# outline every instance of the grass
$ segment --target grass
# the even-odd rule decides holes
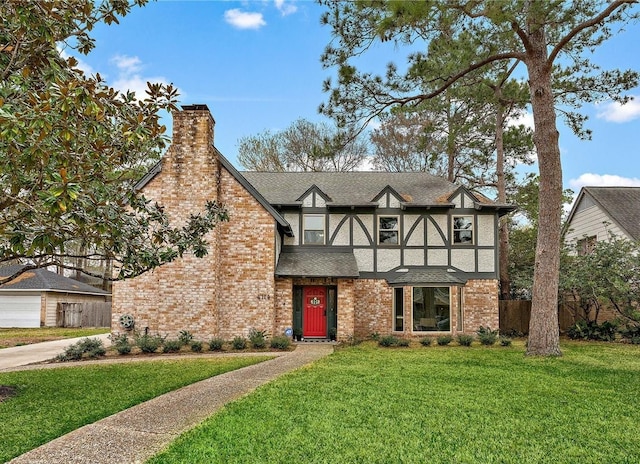
[[[17,395],[0,402],[0,428],[2,435],[0,442],[0,462],[4,462],[66,433],[162,394],[203,379],[263,361],[271,358],[263,356],[252,357],[193,359],[141,362],[9,372],[0,374],[0,385],[15,387]]]
[[[569,342],[563,344],[563,358],[546,359],[525,357],[523,342],[515,342],[511,347],[443,347],[388,349],[369,343],[339,351],[307,368],[294,372],[259,389],[253,394],[230,405],[195,429],[183,435],[164,452],[151,459],[150,464],[207,462],[212,463],[330,463],[558,463],[640,463],[638,440],[640,385],[640,346]]]
[[[22,328],[0,329],[0,348],[4,348],[41,342],[67,338],[86,337],[110,332],[110,328],[72,328],[46,327],[44,328]]]

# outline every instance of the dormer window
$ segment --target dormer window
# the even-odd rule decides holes
[[[453,244],[465,244],[469,245],[473,244],[473,216],[453,216]]]
[[[321,214],[305,214],[303,220],[303,244],[308,245],[325,245],[325,216]]]
[[[379,226],[378,231],[379,239],[378,243],[386,245],[395,245],[399,244],[399,216],[379,216]]]

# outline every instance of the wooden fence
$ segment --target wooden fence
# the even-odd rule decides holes
[[[87,302],[83,303],[58,303],[57,308],[57,326],[62,327],[110,327],[111,323],[111,302]]]
[[[499,315],[500,331],[503,333],[517,333],[528,334],[531,311],[531,301],[519,300],[501,300],[499,303]],[[580,317],[576,315],[576,311],[568,305],[560,304],[558,308],[558,315],[560,331],[564,332],[577,321]]]

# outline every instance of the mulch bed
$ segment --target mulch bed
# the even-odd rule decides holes
[[[16,395],[16,390],[15,388],[10,386],[0,385],[0,403],[7,399],[12,397]]]

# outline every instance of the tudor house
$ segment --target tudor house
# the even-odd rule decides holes
[[[239,172],[214,146],[214,121],[206,105],[189,105],[174,114],[173,141],[164,158],[137,184],[146,197],[161,203],[172,220],[179,222],[202,209],[207,200],[216,200],[227,206],[230,221],[219,224],[208,236],[209,254],[201,259],[189,255],[130,280],[114,283],[112,332],[123,332],[120,318],[133,319],[136,330],[175,337],[182,330],[189,330],[197,339],[245,337],[253,327],[277,335],[298,329],[305,338],[327,338],[335,332],[339,340],[367,337],[373,333],[420,337],[427,335],[473,333],[481,326],[498,327],[498,218],[514,209],[510,205],[498,204],[429,173],[336,172]]]

